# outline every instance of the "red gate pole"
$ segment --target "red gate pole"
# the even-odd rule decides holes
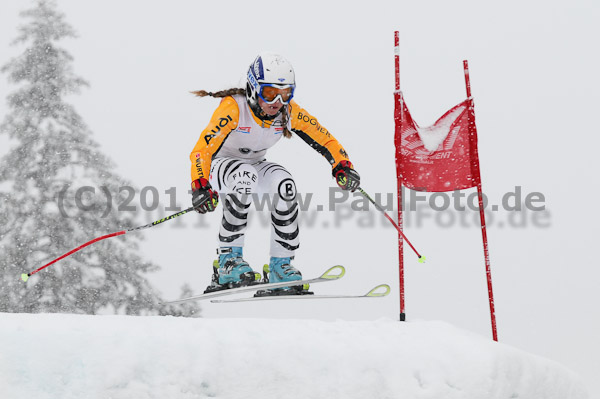
[[[469,128],[471,159],[471,172],[477,182],[481,227],[486,271],[490,311],[493,340],[498,342],[493,292],[490,261],[484,209],[482,185],[481,180],[479,160],[477,146],[477,133],[475,121],[474,104],[471,94],[470,79],[468,65],[468,61],[464,59],[463,63],[467,95],[469,102],[469,108],[468,112],[469,122]]]
[[[403,105],[400,87],[400,70],[399,57],[400,53],[399,40],[399,32],[395,31],[394,37],[395,53],[395,80],[394,103],[395,139],[395,156],[397,180],[397,197],[398,215],[397,219],[399,228],[398,241],[399,267],[399,290],[400,310],[399,321],[406,321],[405,308],[404,273],[403,250],[403,239],[402,234],[403,224],[402,211],[403,213],[402,198],[402,173],[400,169],[401,145],[401,139],[402,109]]]

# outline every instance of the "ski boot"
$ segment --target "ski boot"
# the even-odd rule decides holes
[[[227,289],[256,284],[260,284],[260,274],[253,271],[247,262],[243,260],[242,253],[242,247],[231,247],[229,248],[222,248],[218,249],[219,259],[213,262],[213,274],[211,279],[211,283],[204,292],[207,293]]]
[[[291,282],[301,280],[302,278],[301,272],[291,265],[291,258],[289,257],[284,258],[276,257],[270,257],[270,265],[264,265],[263,270],[264,277],[263,281],[266,283],[287,282],[287,281]],[[261,290],[256,292],[255,297],[265,296],[286,295],[311,295],[315,293],[309,291],[309,287],[308,283],[303,285],[299,285],[281,288]]]

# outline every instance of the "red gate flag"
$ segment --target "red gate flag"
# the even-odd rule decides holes
[[[477,153],[473,154],[470,143],[471,137],[469,114],[470,98],[450,109],[431,126],[424,128],[419,127],[412,117],[400,92],[401,109],[400,143],[396,143],[401,153],[398,159],[402,178],[402,182],[405,187],[418,191],[437,192],[460,190],[477,186],[479,182],[479,173],[472,168],[477,162]]]

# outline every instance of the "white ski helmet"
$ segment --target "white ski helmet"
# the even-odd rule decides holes
[[[257,115],[261,112],[258,103],[258,98],[262,98],[265,102],[270,103],[279,100],[285,104],[289,103],[295,90],[295,74],[292,65],[284,58],[279,54],[265,52],[258,55],[249,68],[247,74],[247,81],[246,94],[247,100],[250,106]],[[277,89],[291,89],[285,98],[279,95],[269,101],[263,97],[263,91],[265,87],[273,87]]]

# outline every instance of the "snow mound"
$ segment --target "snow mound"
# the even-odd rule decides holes
[[[393,320],[328,322],[307,320],[231,319],[191,319],[168,317],[89,316],[49,314],[0,314],[0,396],[7,399],[132,398],[329,398],[426,398],[465,399],[514,398],[575,399],[588,397],[578,376],[556,363],[492,341],[441,322],[398,322]]]

